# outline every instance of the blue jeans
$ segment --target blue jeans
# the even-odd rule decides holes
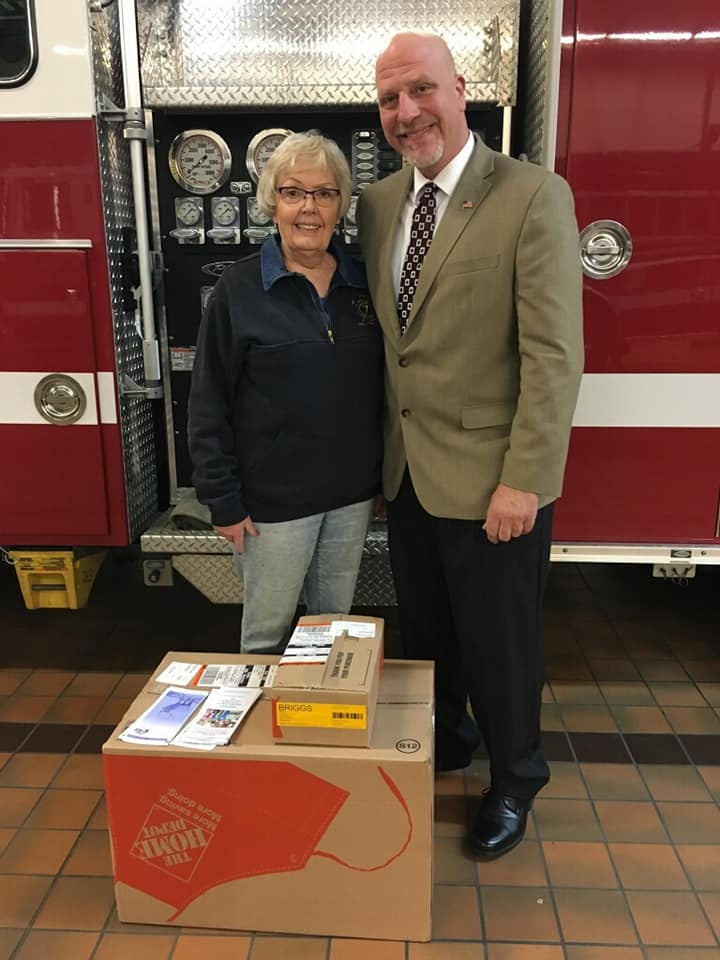
[[[347,613],[351,607],[366,534],[372,512],[373,500],[368,500],[331,511],[285,522],[272,523],[254,522],[260,536],[245,536],[243,555],[235,555],[236,566],[244,581],[244,602],[240,652],[253,654],[282,652],[287,642],[302,589],[308,614]]]

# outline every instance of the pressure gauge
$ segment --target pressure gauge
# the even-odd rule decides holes
[[[199,222],[202,216],[202,208],[198,204],[203,202],[188,198],[176,200],[175,210],[177,221],[184,226],[194,226]]]
[[[231,152],[225,140],[213,131],[198,129],[184,130],[174,140],[170,148],[168,160],[171,173],[176,182],[188,192],[200,195],[210,194],[223,185],[229,177],[231,165]]]
[[[213,218],[216,223],[222,226],[228,226],[233,224],[237,220],[238,211],[237,200],[223,199],[218,198],[213,204],[212,211]]]
[[[249,143],[246,158],[246,167],[253,182],[257,183],[263,169],[273,152],[292,131],[284,128],[267,128],[256,134]]]

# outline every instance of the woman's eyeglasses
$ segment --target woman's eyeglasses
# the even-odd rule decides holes
[[[336,188],[321,188],[313,190],[306,190],[298,187],[290,186],[276,187],[276,192],[280,195],[285,202],[291,205],[295,205],[303,201],[306,196],[311,196],[318,206],[331,206],[336,202],[340,195],[340,190]]]

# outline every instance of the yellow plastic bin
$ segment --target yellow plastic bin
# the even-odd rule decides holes
[[[58,551],[9,551],[9,558],[14,564],[25,604],[28,609],[54,608],[79,609],[86,606],[97,573],[106,555],[106,550],[87,552],[70,550]]]

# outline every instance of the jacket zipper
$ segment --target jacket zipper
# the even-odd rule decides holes
[[[310,284],[311,290],[311,295],[319,310],[323,320],[325,330],[329,340],[333,345],[335,342],[332,327],[332,320],[323,300],[317,293],[314,285]]]

